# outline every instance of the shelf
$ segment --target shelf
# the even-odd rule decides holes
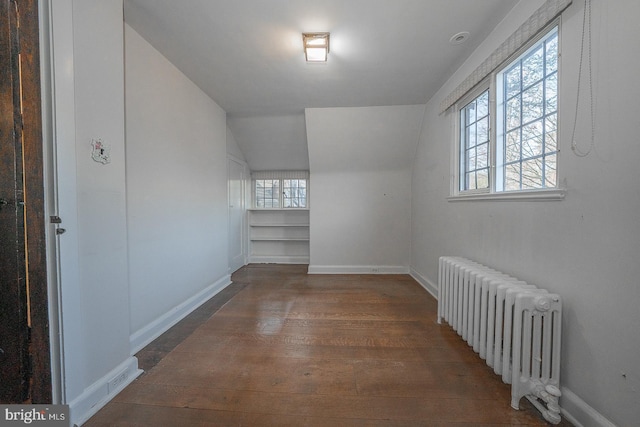
[[[249,213],[250,237],[250,261],[255,262],[298,263],[309,263],[309,209],[251,209]]]
[[[251,255],[250,260],[251,263],[267,263],[290,264],[308,264],[310,259],[308,255]]]
[[[296,224],[288,223],[290,224],[274,223],[253,223],[249,225],[252,227],[308,227],[311,225],[309,224]]]
[[[310,208],[251,208],[247,210],[253,212],[290,212],[288,211],[295,212],[308,212]]]
[[[249,240],[254,241],[304,241],[308,242],[310,238],[296,238],[276,237],[253,237]]]

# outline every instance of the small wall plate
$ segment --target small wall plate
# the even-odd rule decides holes
[[[91,157],[95,161],[102,164],[107,164],[111,162],[110,153],[111,147],[106,144],[100,139],[92,139],[91,144],[93,148]]]

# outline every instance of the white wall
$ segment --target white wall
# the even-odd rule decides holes
[[[122,0],[108,0],[91,4],[81,1],[57,2],[52,9],[54,34],[62,38],[53,40],[54,48],[62,56],[53,61],[56,90],[54,103],[59,114],[55,114],[57,156],[69,156],[65,159],[57,158],[57,192],[62,225],[69,232],[60,236],[61,289],[62,347],[65,355],[64,376],[65,389],[61,400],[70,405],[72,421],[80,423],[91,414],[92,408],[132,380],[138,373],[137,360],[129,353],[128,290],[124,127],[124,84],[123,69]],[[107,164],[93,162],[91,139],[100,139],[111,148],[111,162]],[[71,153],[66,138],[75,133],[75,151]],[[68,27],[73,22],[72,33],[60,31],[62,26]],[[118,385],[108,383],[121,374]],[[75,166],[68,165],[69,158],[75,158]],[[64,127],[72,127],[73,131],[59,132]],[[65,93],[61,88],[74,89]]]
[[[558,202],[448,202],[453,120],[452,113],[438,115],[438,103],[543,2],[523,0],[427,105],[422,134],[413,168],[412,245],[412,268],[433,283],[437,282],[437,262],[440,255],[461,255],[480,261],[560,294],[564,299],[562,384],[564,394],[560,405],[584,425],[606,425],[600,415],[619,425],[636,425],[639,414],[640,386],[640,264],[637,259],[640,252],[640,170],[637,165],[640,155],[640,127],[635,108],[640,89],[637,77],[640,61],[637,55],[637,18],[640,14],[640,5],[637,1],[593,2],[593,61],[596,119],[596,141],[594,149],[587,158],[579,158],[571,153],[570,142],[575,106],[583,1],[577,0],[563,15],[561,35],[562,51],[560,85],[560,161],[561,186],[567,189],[566,199]],[[583,92],[577,136],[582,151],[589,147],[588,95]]]
[[[106,373],[114,361],[120,361],[129,356],[127,344],[121,339],[128,334],[129,327],[122,313],[128,313],[126,210],[124,131],[124,99],[122,19],[122,1],[115,0],[90,6],[81,1],[74,1],[74,15],[76,115],[77,176],[80,268],[85,314],[85,344],[92,354],[85,366],[88,380],[94,380]],[[91,138],[99,138],[111,147],[111,163],[104,165],[91,160]],[[99,346],[104,347],[99,351],[93,350]]]
[[[340,108],[306,109],[306,123],[310,160],[310,273],[334,272],[408,272],[410,248],[411,159],[415,152],[424,106],[397,106],[393,107]]]
[[[51,69],[44,69],[44,77],[53,81],[51,107],[55,176],[47,184],[55,200],[52,212],[60,215],[67,232],[56,239],[54,268],[60,287],[58,306],[51,310],[61,315],[62,386],[59,402],[71,405],[71,424],[81,424],[141,373],[134,352],[229,283],[227,247],[226,113],[130,29],[124,30],[122,0],[95,1],[61,0],[42,10],[51,24],[51,32],[44,33],[43,42],[51,44]],[[100,139],[110,147],[111,163],[101,164],[91,160],[91,139]],[[127,57],[125,83],[125,44]]]
[[[227,191],[227,141],[225,112],[129,26],[125,25],[126,79],[127,192],[128,215],[132,349],[137,349],[178,319],[169,314],[206,300],[200,293],[213,294],[229,283],[228,270]]]

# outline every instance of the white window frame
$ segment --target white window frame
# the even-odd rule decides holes
[[[477,200],[563,200],[565,195],[565,190],[560,188],[561,178],[559,165],[560,149],[560,90],[557,95],[558,99],[557,149],[556,162],[556,187],[551,188],[527,189],[508,191],[497,190],[497,172],[498,163],[496,155],[505,149],[497,144],[503,145],[504,141],[498,141],[499,134],[497,125],[500,121],[497,116],[504,113],[497,110],[497,76],[523,57],[535,46],[545,39],[552,30],[557,27],[558,45],[558,57],[557,74],[558,86],[560,86],[561,74],[561,24],[560,19],[556,18],[541,30],[538,35],[519,49],[491,74],[473,88],[470,92],[455,103],[453,118],[454,123],[452,127],[454,136],[451,160],[451,188],[449,201]],[[489,91],[489,159],[490,163],[489,172],[489,189],[461,190],[462,163],[461,140],[461,111],[471,102],[488,89]]]
[[[310,180],[308,176],[306,177],[273,177],[265,178],[261,177],[257,178],[252,178],[252,209],[263,210],[308,210],[310,205]],[[278,199],[279,203],[278,207],[257,207],[256,186],[256,181],[262,180],[275,180],[279,181],[279,194]],[[284,181],[288,180],[306,180],[306,193],[305,197],[306,205],[305,207],[284,207]]]
[[[452,194],[459,195],[477,195],[488,194],[494,186],[493,182],[495,162],[494,157],[494,144],[495,138],[493,122],[495,113],[494,95],[492,91],[493,87],[490,83],[490,79],[487,78],[478,84],[471,92],[456,103],[455,108],[455,125],[454,130],[455,136],[454,153],[453,158],[455,178],[453,184],[453,189]],[[469,104],[485,92],[489,91],[489,152],[488,156],[489,166],[489,187],[481,189],[461,190],[462,184],[464,154],[462,150],[462,143],[461,134],[462,130],[461,121],[461,111]]]
[[[261,209],[280,209],[282,206],[282,179],[276,178],[262,178],[258,179],[252,179],[253,187],[253,191],[254,207]],[[273,196],[268,199],[262,199],[265,201],[269,200],[269,201],[273,200],[275,202],[277,199],[278,205],[277,207],[269,206],[271,207],[262,206],[264,207],[258,207],[258,203],[257,186],[258,181],[277,181],[278,183],[277,197],[273,197]]]
[[[285,209],[307,209],[309,204],[308,201],[308,188],[309,180],[306,178],[283,178],[281,181],[281,185],[282,207]],[[285,201],[288,197],[285,197],[286,189],[293,190],[297,188],[300,189],[301,187],[297,187],[291,186],[287,187],[285,184],[286,181],[304,181],[304,198],[305,206],[288,206],[287,208]],[[289,198],[291,204],[295,200],[300,200],[300,198],[297,194],[297,196]]]

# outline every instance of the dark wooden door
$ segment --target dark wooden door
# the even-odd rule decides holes
[[[22,133],[18,25],[17,4],[10,0],[2,0],[2,10],[0,14],[0,28],[2,32],[0,43],[0,60],[3,65],[0,78],[0,270],[1,277],[0,308],[0,395],[0,401],[10,403],[27,401],[29,388],[28,308],[26,290],[26,266],[22,140]]]
[[[42,138],[42,117],[40,89],[37,0],[0,0],[0,403],[51,403],[51,380],[49,342],[44,204]]]

